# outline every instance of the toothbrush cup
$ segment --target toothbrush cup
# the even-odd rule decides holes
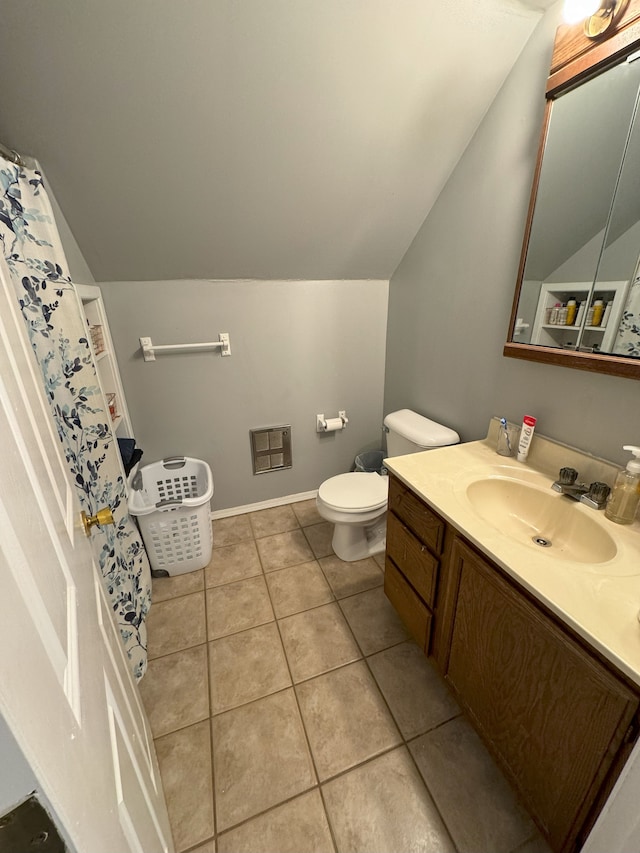
[[[499,455],[509,457],[516,457],[520,433],[520,427],[507,423],[506,428],[501,426],[498,435],[496,447],[496,451]]]

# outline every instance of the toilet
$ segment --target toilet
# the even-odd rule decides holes
[[[316,500],[317,509],[322,518],[335,525],[332,544],[335,554],[344,561],[355,561],[383,552],[386,546],[386,514],[388,498],[388,478],[386,474],[354,472],[341,474],[330,478],[321,484]],[[392,457],[434,449],[459,443],[459,435],[453,430],[407,409],[389,413],[383,421],[387,435],[387,456]]]

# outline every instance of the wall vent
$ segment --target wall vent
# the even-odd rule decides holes
[[[250,431],[252,461],[254,474],[260,474],[292,467],[291,438],[291,425],[283,425],[282,426],[252,429]]]

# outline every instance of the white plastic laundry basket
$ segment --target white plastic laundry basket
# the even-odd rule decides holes
[[[205,461],[187,457],[171,457],[143,467],[130,477],[128,510],[137,519],[153,571],[164,571],[171,575],[187,573],[205,567],[210,561],[213,542],[210,515],[210,501],[213,494],[213,481],[211,469]]]

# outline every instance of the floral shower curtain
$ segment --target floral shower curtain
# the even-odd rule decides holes
[[[639,261],[626,298],[613,348],[613,353],[628,356],[640,357],[640,261]]]
[[[67,270],[66,261],[40,171],[14,165],[0,158],[0,274],[11,280],[18,300],[67,462],[79,496],[81,507],[90,515],[105,506],[111,507],[116,524],[93,530],[91,542],[134,675],[138,680],[145,673],[147,660],[145,620],[151,601],[151,580],[149,562],[137,528],[128,515],[125,485],[119,467],[117,446],[111,427],[110,415],[105,411],[87,336],[86,324]]]

